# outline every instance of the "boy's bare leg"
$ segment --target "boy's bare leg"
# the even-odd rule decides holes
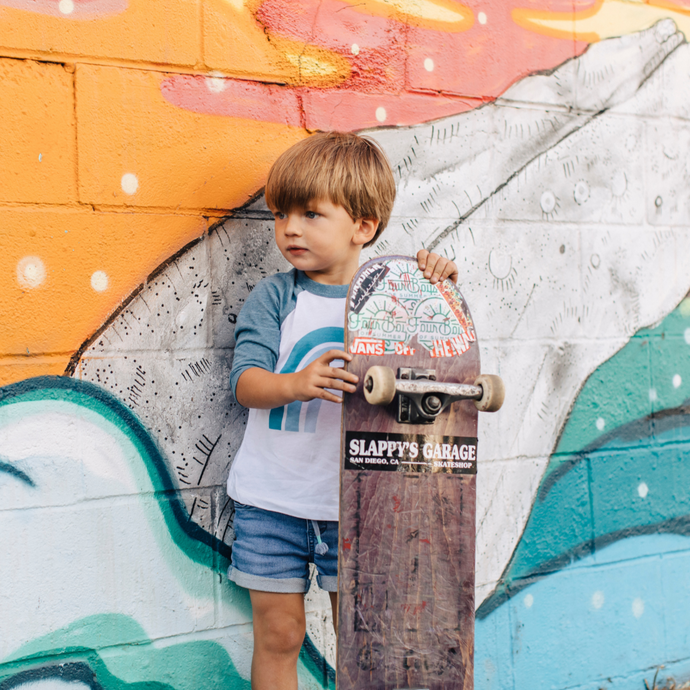
[[[304,605],[304,595],[299,593],[275,593],[250,590],[253,615],[254,647],[252,662],[251,679],[252,690],[297,690],[297,663],[300,650],[305,637],[306,625]]]
[[[333,622],[336,635],[337,637],[338,630],[337,626],[338,606],[338,596],[337,592],[329,592],[330,599],[331,601]]]

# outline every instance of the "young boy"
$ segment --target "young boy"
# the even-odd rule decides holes
[[[250,590],[254,628],[252,683],[253,690],[297,690],[297,660],[305,633],[304,594],[309,588],[309,562],[316,564],[318,585],[330,593],[334,622],[337,615],[337,564],[341,398],[335,391],[355,392],[358,378],[337,365],[353,358],[343,350],[345,302],[349,283],[359,267],[361,249],[375,242],[389,220],[395,196],[395,181],[385,156],[375,143],[358,135],[335,133],[313,135],[282,154],[270,171],[266,187],[266,203],[275,215],[275,243],[294,270],[263,279],[249,295],[236,323],[236,344],[231,381],[237,401],[250,409],[245,435],[228,477],[228,495],[235,500],[235,533],[229,579]],[[418,264],[432,282],[447,278],[458,279],[455,264],[437,255],[420,250]]]

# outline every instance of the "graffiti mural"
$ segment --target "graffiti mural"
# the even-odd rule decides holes
[[[687,451],[690,320],[690,215],[689,3],[633,0],[453,1],[202,1],[0,0],[4,138],[0,213],[3,223],[0,354],[0,520],[4,557],[0,561],[0,688],[249,687],[251,612],[246,592],[226,581],[234,512],[223,486],[247,419],[228,389],[238,310],[259,279],[285,268],[260,189],[278,153],[316,129],[363,130],[382,144],[394,167],[399,195],[390,225],[370,254],[415,252],[421,245],[454,258],[482,340],[485,368],[503,375],[509,394],[501,414],[481,420],[478,489],[476,687],[630,688],[690,682]],[[333,687],[334,640],[326,596],[313,590],[307,597],[308,632],[299,667],[300,688]]]

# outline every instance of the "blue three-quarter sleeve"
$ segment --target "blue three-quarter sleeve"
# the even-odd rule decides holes
[[[280,332],[281,324],[287,314],[294,306],[295,275],[294,270],[287,273],[277,274],[259,282],[250,294],[241,310],[236,323],[235,336],[236,342],[230,380],[231,388],[234,396],[239,377],[247,369],[257,367],[274,373],[280,350]]]

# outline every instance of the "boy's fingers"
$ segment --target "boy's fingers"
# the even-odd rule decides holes
[[[343,350],[335,350],[330,350],[325,353],[320,357],[324,362],[329,363],[334,360],[340,359],[350,362],[352,359],[352,355],[344,351]]]
[[[341,390],[346,392],[353,393],[356,391],[356,386],[351,383],[337,379],[329,379],[324,385],[325,387],[336,390]]]
[[[418,266],[420,270],[424,271],[426,269],[427,259],[429,254],[428,250],[423,249],[418,251],[417,256]]]
[[[334,379],[341,379],[341,380],[353,383],[357,383],[359,379],[357,376],[341,368],[337,368],[329,367],[327,373],[328,376]]]
[[[318,397],[325,400],[337,403],[342,403],[342,398],[324,389],[321,389],[321,393]]]
[[[418,265],[419,269],[423,271],[424,275],[430,282],[435,283],[446,278],[450,278],[453,282],[457,282],[458,274],[458,269],[454,262],[447,259],[435,253],[424,250],[420,250],[417,254]]]
[[[457,283],[458,275],[458,271],[457,267],[454,262],[448,261],[444,269],[442,274],[441,279],[449,278],[452,282]]]
[[[429,253],[426,262],[426,268],[424,271],[424,276],[432,282],[436,282],[440,276],[442,271],[443,265],[446,260],[434,253]]]

